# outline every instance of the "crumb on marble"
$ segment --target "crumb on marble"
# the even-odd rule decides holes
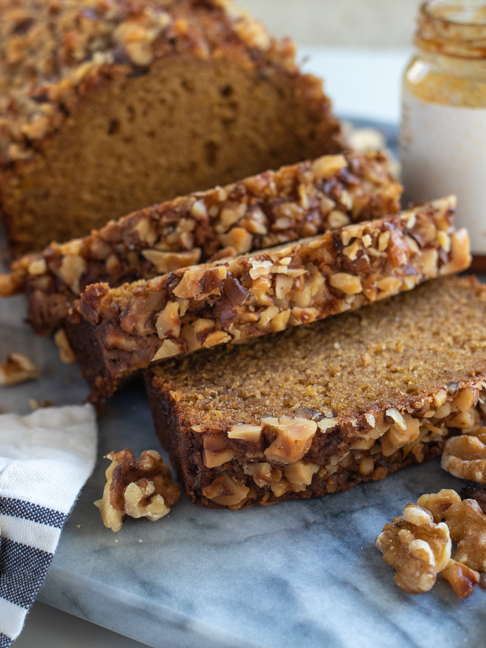
[[[100,510],[104,525],[116,532],[120,530],[127,516],[135,518],[147,517],[151,521],[155,521],[166,515],[179,498],[180,490],[171,477],[170,469],[156,451],[152,450],[143,451],[138,462],[131,450],[127,449],[117,453],[110,452],[105,458],[111,459],[111,463],[106,472],[106,482],[102,498],[94,503]]]
[[[24,354],[12,352],[8,355],[6,361],[0,365],[0,386],[7,387],[18,385],[35,378],[39,376],[39,370],[29,358]]]

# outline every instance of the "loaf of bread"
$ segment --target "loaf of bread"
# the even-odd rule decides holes
[[[347,224],[379,217],[398,212],[401,186],[388,172],[386,159],[380,152],[366,155],[349,154],[323,157],[250,177],[230,185],[192,194],[138,211],[93,232],[88,236],[61,244],[52,243],[40,253],[31,253],[14,262],[11,274],[0,274],[0,297],[23,291],[28,300],[28,319],[37,334],[51,333],[66,316],[70,305],[90,283],[105,282],[113,287],[140,279],[149,279],[157,275],[218,257],[226,257],[268,247],[341,227]]]
[[[147,281],[143,280],[111,289],[107,284],[91,284],[74,305],[66,322],[66,333],[95,399],[111,395],[132,373],[168,357],[231,342],[239,343],[251,338],[305,324],[360,307],[410,289],[426,280],[465,269],[470,263],[468,234],[464,229],[456,232],[452,222],[454,198],[433,201],[397,215],[347,226],[329,233],[262,251],[178,270]]]
[[[363,481],[378,480],[411,463],[419,463],[440,454],[447,436],[479,429],[484,414],[486,367],[484,328],[486,313],[486,289],[473,278],[447,278],[426,283],[413,290],[348,314],[257,340],[247,344],[210,350],[170,361],[146,371],[146,382],[156,430],[191,500],[199,505],[237,509],[255,504],[269,504],[284,500],[306,498],[348,489]]]
[[[273,41],[263,26],[235,8],[230,0],[85,0],[3,0],[1,4],[0,39],[0,205],[13,255],[42,248],[52,240],[63,241],[80,236],[134,210],[194,191],[223,184],[272,168],[343,150],[339,126],[318,78],[300,73],[294,59],[294,46],[290,40]]]

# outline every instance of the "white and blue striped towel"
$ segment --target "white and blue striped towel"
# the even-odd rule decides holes
[[[94,468],[97,439],[96,415],[91,405],[40,409],[25,417],[9,414],[0,415],[0,648],[6,648],[20,634],[28,611],[33,603],[49,569],[64,524],[82,487]]]

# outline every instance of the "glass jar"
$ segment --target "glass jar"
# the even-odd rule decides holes
[[[458,199],[456,225],[467,227],[470,233],[474,268],[486,271],[486,0],[428,0],[421,5],[415,42],[415,52],[404,74],[402,94],[402,117],[400,131],[400,157],[406,202],[418,202],[455,193]]]

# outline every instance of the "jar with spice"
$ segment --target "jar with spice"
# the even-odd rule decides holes
[[[400,130],[400,157],[406,202],[417,202],[455,193],[458,199],[457,225],[468,227],[471,238],[474,269],[486,272],[486,2],[478,0],[429,0],[421,4],[415,41],[416,50],[404,74],[402,97],[402,118]]]

